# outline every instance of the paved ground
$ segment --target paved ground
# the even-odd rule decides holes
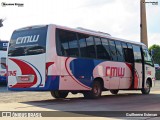
[[[88,100],[84,99],[82,94],[73,95],[71,94],[65,99],[56,99],[52,98],[49,92],[14,92],[8,91],[6,87],[4,86],[0,86],[0,111],[52,111],[160,111],[160,81],[156,81],[156,82],[152,90],[150,95],[142,95],[140,91],[120,91],[118,95],[111,95],[108,91],[103,93],[103,95],[100,99],[92,100]],[[136,119],[147,119],[154,120],[159,118],[143,117],[141,118],[133,118]],[[134,119],[132,118],[112,118],[115,119]],[[91,115],[86,113],[87,114],[80,114],[83,116],[87,115],[87,116]],[[86,117],[82,119],[90,119],[92,118]],[[74,112],[70,112],[69,114],[75,114]],[[103,117],[103,118],[107,119],[107,117]],[[95,117],[99,117],[98,115]],[[57,118],[55,119],[59,119],[61,118]],[[64,119],[68,119],[70,118],[66,118]],[[79,119],[81,118],[77,118],[75,119]]]

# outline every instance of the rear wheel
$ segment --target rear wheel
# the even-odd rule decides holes
[[[119,90],[111,90],[109,91],[113,94],[118,94]]]
[[[142,93],[143,94],[149,94],[150,93],[151,85],[150,81],[148,79],[146,82],[146,87],[144,89],[143,87],[141,91]]]
[[[69,92],[63,91],[51,91],[51,95],[55,98],[66,98]]]
[[[94,81],[92,86],[92,90],[91,91],[87,91],[83,93],[84,97],[84,98],[91,99],[99,98],[101,96],[102,90],[102,86],[100,82],[98,81]]]

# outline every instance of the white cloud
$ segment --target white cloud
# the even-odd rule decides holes
[[[48,1],[40,0],[14,0],[16,2],[24,3],[24,7],[20,8],[16,7],[4,7],[6,8],[0,6],[0,19],[5,17],[8,19],[4,23],[4,27],[0,28],[0,38],[3,39],[9,40],[12,32],[14,29],[30,25],[39,24],[48,24],[52,23],[72,27],[82,27],[100,31],[107,32],[116,37],[132,40],[139,41],[140,39],[140,5],[139,0],[82,0],[46,0]],[[156,16],[158,13],[159,7],[150,5],[147,5],[148,26],[149,32],[148,36],[149,40],[151,39],[159,39],[159,37],[152,37],[157,36],[158,33],[155,34],[152,29],[153,23],[157,22],[158,25],[158,19],[160,19],[160,15]],[[5,2],[13,2],[13,0],[9,0],[5,0]],[[149,41],[149,45],[153,44]]]

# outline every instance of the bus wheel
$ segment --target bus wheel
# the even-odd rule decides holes
[[[151,85],[150,81],[148,79],[146,82],[146,88],[142,88],[141,90],[142,94],[149,94],[150,93]]]
[[[111,93],[116,95],[117,93],[118,95],[119,90],[110,90]]]
[[[63,91],[51,91],[51,95],[55,98],[66,98],[69,92]]]
[[[91,91],[87,91],[83,92],[84,98],[91,99],[99,98],[101,96],[102,90],[102,86],[99,81],[94,81],[92,86],[92,90]]]

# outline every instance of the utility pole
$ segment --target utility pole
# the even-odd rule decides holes
[[[144,43],[148,48],[148,43],[147,30],[147,26],[146,15],[146,11],[145,0],[140,0],[140,17],[141,21],[140,26],[141,31],[140,29],[141,34],[140,32],[141,36],[140,39],[142,43]]]

